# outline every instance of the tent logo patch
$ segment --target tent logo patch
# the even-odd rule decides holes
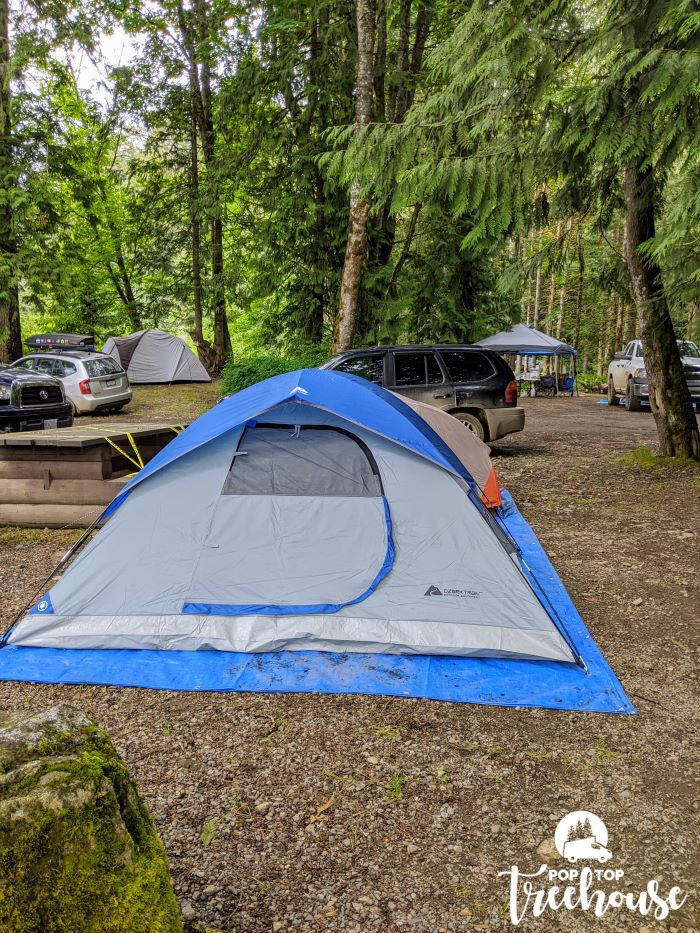
[[[480,591],[456,588],[446,588],[440,589],[434,585],[430,585],[423,595],[426,596],[443,596],[465,598],[476,598],[482,595]]]
[[[635,888],[632,881],[625,881],[623,890],[619,890],[626,872],[621,868],[585,866],[579,869],[570,866],[579,862],[595,862],[602,866],[614,857],[607,847],[608,831],[603,820],[590,811],[576,810],[565,815],[557,824],[554,835],[554,851],[542,849],[552,845],[548,840],[537,851],[544,857],[560,858],[570,863],[569,867],[542,865],[535,871],[527,872],[514,865],[507,871],[499,871],[498,876],[509,878],[510,896],[510,920],[515,927],[528,918],[539,918],[548,912],[580,910],[601,919],[609,910],[625,910],[662,921],[684,904],[688,895],[678,886],[671,887],[667,894],[662,894],[659,879],[653,878],[640,890]]]

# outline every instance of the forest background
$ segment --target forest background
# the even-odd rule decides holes
[[[650,349],[650,369],[674,375],[668,333],[696,340],[700,335],[700,148],[698,144],[700,85],[700,10],[693,0],[647,2],[387,0],[249,3],[244,0],[96,0],[0,1],[0,360],[21,355],[21,339],[35,332],[66,331],[106,337],[154,326],[187,335],[212,373],[232,365],[254,375],[326,358],[332,350],[383,343],[475,341],[520,319],[578,347],[579,370],[599,382],[614,351],[641,334]],[[659,399],[672,415],[665,451],[697,454],[697,428],[674,424],[686,403],[672,384],[661,386]],[[115,63],[114,45],[126,45],[128,53]]]

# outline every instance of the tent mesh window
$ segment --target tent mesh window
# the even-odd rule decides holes
[[[222,495],[370,497],[382,496],[383,492],[379,471],[371,452],[361,439],[344,429],[327,426],[318,426],[282,424],[259,424],[253,427],[247,427],[241,437],[222,488]]]

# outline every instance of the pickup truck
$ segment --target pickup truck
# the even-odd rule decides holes
[[[60,382],[52,377],[15,369],[0,368],[0,432],[13,432],[39,430],[46,428],[70,427],[74,419],[70,403],[66,401],[64,391]]]
[[[639,411],[643,403],[648,403],[649,397],[647,376],[644,362],[642,341],[637,339],[630,342],[622,352],[616,353],[608,368],[608,404],[619,405],[621,396],[625,397],[626,411]],[[700,350],[692,341],[678,340],[678,345],[688,386],[696,408],[700,406]]]

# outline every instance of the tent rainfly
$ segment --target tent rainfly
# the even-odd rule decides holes
[[[113,357],[126,371],[131,383],[138,384],[184,382],[210,382],[211,378],[197,357],[182,339],[170,333],[154,329],[138,331],[126,337],[108,337],[104,345],[103,352]]]
[[[515,324],[510,331],[503,331],[479,341],[477,345],[494,351],[498,353],[525,356],[576,356],[576,349],[542,332],[529,327],[523,324]]]
[[[0,642],[0,678],[131,684],[171,689],[310,690],[432,696],[489,703],[630,712],[632,707],[594,645],[549,563],[541,581],[531,569],[539,560],[536,540],[511,504],[492,512],[483,504],[490,473],[481,445],[456,421],[429,422],[398,396],[355,376],[320,370],[302,370],[270,378],[223,400],[180,434],[133,477],[103,513],[100,530],[56,581]]]

